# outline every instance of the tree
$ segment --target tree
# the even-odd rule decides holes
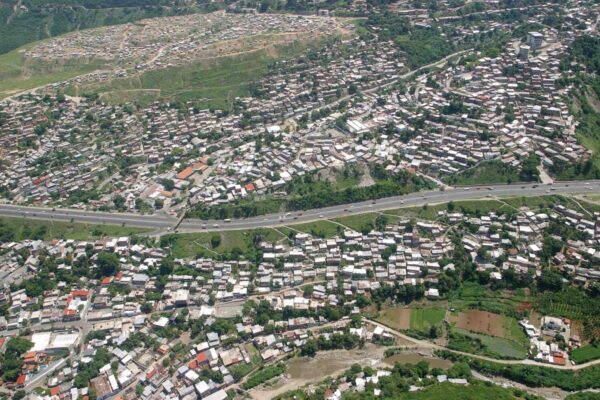
[[[212,234],[210,241],[212,249],[213,248],[215,248],[219,246],[221,242],[221,236],[218,234],[214,234],[213,236]]]
[[[174,189],[175,185],[173,180],[169,179],[162,179],[161,183],[165,189],[167,191],[171,191]]]
[[[375,225],[378,231],[384,231],[388,223],[388,219],[387,216],[383,215],[378,215],[375,220]]]
[[[161,260],[161,263],[159,269],[159,274],[162,276],[170,275],[173,272],[174,268],[174,260],[170,257],[166,257]]]
[[[303,293],[303,296],[306,298],[310,298],[314,290],[313,286],[311,285],[307,285],[302,288]]]
[[[104,251],[98,254],[96,263],[98,267],[98,272],[100,277],[113,276],[119,269],[120,263],[117,255],[110,252]]]
[[[558,291],[562,289],[563,285],[563,279],[561,275],[549,269],[544,269],[537,283],[539,289],[543,290]]]
[[[141,307],[142,314],[143,313],[147,314],[151,312],[152,312],[153,308],[152,304],[149,302],[145,302]]]
[[[316,354],[318,347],[317,348],[317,344],[314,339],[309,339],[304,346],[301,351],[301,355],[305,356],[314,357]]]

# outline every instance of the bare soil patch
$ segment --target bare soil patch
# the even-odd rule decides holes
[[[481,333],[493,336],[502,337],[504,336],[502,316],[484,311],[476,310],[471,310],[459,313],[457,323],[458,328],[474,332]]]

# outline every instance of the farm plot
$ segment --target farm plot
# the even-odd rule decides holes
[[[382,311],[378,317],[377,316],[377,321],[385,325],[397,330],[406,330],[410,328],[411,322],[411,309],[405,308],[390,308]]]
[[[469,310],[465,312],[460,312],[458,316],[456,326],[461,329],[473,332],[486,334],[488,335],[502,337],[504,332],[503,325],[503,316],[500,315],[478,310]]]
[[[432,326],[439,325],[443,320],[445,316],[446,310],[442,308],[420,308],[412,309],[410,315],[410,328],[415,329],[421,331],[428,329]]]

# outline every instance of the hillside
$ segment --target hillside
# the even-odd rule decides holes
[[[0,0],[0,54],[6,53],[28,43],[74,31],[88,28],[125,23],[153,17],[188,14],[205,10],[213,10],[219,8],[214,3],[207,6],[190,2],[179,2],[175,0],[60,0],[56,1],[46,0]]]

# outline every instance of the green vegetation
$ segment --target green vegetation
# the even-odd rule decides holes
[[[567,370],[560,370],[552,368],[536,366],[516,364],[501,364],[483,360],[462,356],[447,350],[435,352],[437,355],[455,362],[467,362],[471,368],[487,375],[492,375],[499,376],[533,387],[557,387],[567,391],[572,391],[596,388],[600,388],[600,366],[593,366],[585,368],[575,372]]]
[[[21,372],[21,368],[23,364],[23,360],[21,357],[34,345],[30,341],[20,337],[8,339],[4,353],[0,353],[0,376],[5,380],[11,382],[15,382]]]
[[[498,386],[475,382],[468,386],[455,385],[448,383],[433,385],[419,391],[410,393],[398,393],[395,395],[384,395],[381,399],[408,400],[479,400],[483,399],[506,400],[511,400],[521,398],[521,396],[516,396],[514,391],[504,389]],[[349,399],[367,399],[366,395],[357,395],[355,396],[349,396]]]
[[[249,96],[250,83],[267,75],[269,66],[275,59],[293,57],[306,50],[308,43],[296,41],[291,44],[253,51],[243,54],[206,60],[195,61],[189,64],[144,72],[139,76],[128,78],[115,79],[105,83],[97,83],[68,88],[66,92],[70,94],[84,94],[99,93],[104,100],[115,103],[121,103],[135,101],[143,105],[147,105],[158,99],[181,102],[193,101],[200,106],[221,109],[229,109],[233,104],[233,100],[237,97]]]
[[[582,393],[577,393],[568,395],[565,399],[566,400],[600,400],[600,393],[594,392],[580,392]]]
[[[99,372],[99,369],[103,367],[111,361],[111,355],[106,348],[101,347],[97,349],[92,361],[88,363],[82,364],[78,367],[77,374],[73,382],[75,387],[80,388],[88,387],[90,380],[98,376]]]
[[[286,371],[286,365],[283,363],[277,363],[277,364],[265,367],[256,372],[252,373],[246,381],[242,385],[243,388],[247,390],[257,386],[266,382],[269,380],[282,374]]]
[[[0,217],[0,242],[17,241],[28,239],[39,239],[43,240],[60,239],[91,240],[107,236],[113,237],[138,235],[149,231],[149,229],[143,228],[138,228],[114,225],[91,225],[80,223],[74,223],[59,221],[50,221],[22,218]]]
[[[484,162],[470,169],[461,172],[448,178],[448,183],[456,185],[474,185],[485,184],[514,182],[518,181],[518,174],[516,169],[498,160],[493,160]]]
[[[344,228],[342,226],[326,220],[320,220],[318,221],[296,225],[292,225],[292,228],[296,230],[311,234],[317,237],[325,238],[329,238],[341,234]]]
[[[536,300],[536,307],[542,314],[549,315],[553,315],[570,319],[583,321],[583,336],[588,339],[598,338],[600,335],[598,331],[600,330],[600,317],[597,311],[600,306],[600,299],[597,295],[597,286],[593,284],[590,288],[592,291],[588,293],[575,288],[568,288],[557,291],[546,291],[539,294]]]
[[[304,195],[298,195],[275,201],[270,199],[267,208],[262,200],[250,199],[229,205],[209,208],[201,207],[191,211],[190,216],[205,219],[218,219],[248,217],[255,216],[270,212],[306,210],[370,200],[415,192],[424,189],[430,189],[435,186],[430,181],[404,171],[393,173],[386,171],[384,165],[377,164],[371,168],[371,174],[377,183],[367,187],[348,187],[342,190],[337,190],[333,185],[323,188],[319,187],[313,191],[303,191]]]
[[[394,40],[398,47],[406,56],[407,64],[411,70],[436,61],[452,53],[455,49],[452,43],[445,37],[441,35],[441,31],[437,27],[427,28],[420,28],[411,25],[408,19],[391,12],[386,11],[381,13],[373,13],[369,15],[367,19],[362,21],[362,30],[360,31],[363,37],[370,38],[376,33],[380,40]]]
[[[266,228],[249,231],[225,231],[213,233],[207,232],[176,234],[170,234],[162,236],[160,241],[161,247],[170,246],[172,256],[178,258],[200,256],[207,256],[212,257],[226,255],[238,256],[245,255],[253,260],[258,254],[257,245],[262,241],[274,242],[284,237],[274,230]]]
[[[64,62],[52,64],[48,62],[43,63],[36,63],[26,62],[24,58],[24,52],[33,46],[32,45],[0,55],[0,98],[8,96],[12,94],[31,89],[51,83],[63,81],[77,76],[91,72],[99,68],[101,64],[94,61],[87,63],[83,63],[79,61]]]
[[[415,364],[396,363],[391,370],[391,375],[379,378],[378,382],[367,384],[364,391],[356,391],[352,390],[345,392],[343,398],[347,400],[364,400],[376,398],[395,400],[463,400],[496,399],[500,400],[517,399],[535,400],[539,398],[529,395],[520,389],[505,389],[490,383],[478,381],[472,378],[469,366],[465,363],[455,364],[446,371],[436,368],[431,369],[426,361],[422,361]],[[315,400],[325,398],[325,390],[335,388],[338,382],[327,377],[319,386],[308,391],[304,389],[297,389],[279,396],[275,399]],[[362,367],[355,363],[351,368],[343,373],[342,377],[351,382],[360,374],[365,377],[373,376],[374,370],[369,366]],[[460,378],[465,379],[470,383],[466,385],[458,385],[447,382],[439,384],[435,379],[430,379],[429,375],[435,375],[446,374],[450,378]],[[412,386],[417,386],[420,390],[408,391]],[[376,397],[373,393],[375,389],[381,391]]]
[[[238,381],[251,372],[256,368],[262,366],[262,359],[256,348],[252,344],[248,344],[245,346],[250,356],[251,362],[249,363],[239,363],[229,368],[230,373],[236,382]]]
[[[452,328],[449,334],[449,342],[447,348],[455,350],[475,354],[479,354],[494,358],[503,359],[526,359],[528,352],[528,345],[504,338],[480,334],[456,328]]]
[[[570,359],[576,363],[576,364],[580,364],[600,358],[600,345],[596,343],[592,344],[589,344],[579,348],[573,350],[570,355]]]
[[[410,316],[410,328],[418,330],[423,331],[430,329],[430,327],[439,325],[443,320],[446,314],[446,310],[442,308],[433,307],[431,308],[417,308],[411,309]]]
[[[359,232],[367,233],[374,229],[380,230],[380,231],[384,230],[386,225],[396,222],[399,218],[392,215],[385,215],[378,213],[366,213],[362,214],[351,215],[338,218],[332,220],[352,229]]]
[[[596,179],[600,177],[600,56],[600,39],[588,36],[581,36],[574,40],[567,54],[561,61],[560,67],[562,71],[574,70],[578,74],[572,79],[562,79],[560,83],[565,86],[572,83],[575,87],[572,93],[572,104],[571,111],[577,119],[579,124],[576,131],[578,139],[587,148],[592,151],[592,157],[587,160],[577,163],[571,163],[563,161],[558,161],[551,167],[551,171],[560,179],[564,180],[575,179]]]
[[[309,339],[302,348],[300,355],[314,357],[317,351],[321,351],[341,349],[349,350],[357,346],[364,346],[364,339],[359,339],[359,337],[347,331],[341,334],[339,333],[333,333],[327,338],[323,335],[319,335],[318,339]]]

